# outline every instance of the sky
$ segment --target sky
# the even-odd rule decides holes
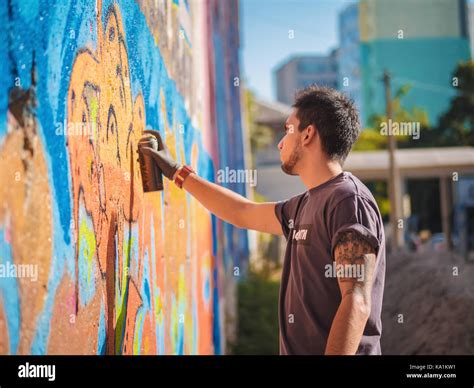
[[[248,87],[259,97],[268,100],[276,100],[275,84],[273,74],[273,70],[291,56],[295,54],[328,54],[331,49],[338,47],[338,13],[349,4],[356,2],[352,0],[240,0],[240,24],[241,66],[243,77]],[[293,39],[290,39],[289,29],[294,31]]]

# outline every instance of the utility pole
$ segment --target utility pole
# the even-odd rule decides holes
[[[395,154],[397,146],[396,139],[391,130],[392,114],[391,85],[391,77],[388,71],[384,71],[383,79],[385,91],[386,107],[386,113],[388,133],[389,174],[388,184],[390,205],[390,223],[392,230],[392,251],[395,252],[399,250],[404,244],[403,227],[403,219],[401,213],[401,182],[399,170],[396,161]],[[398,225],[401,219],[402,224]]]

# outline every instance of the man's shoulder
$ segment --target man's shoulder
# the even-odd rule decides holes
[[[286,204],[286,208],[291,209],[295,208],[306,199],[313,206],[323,207],[329,210],[334,209],[337,205],[345,200],[353,199],[357,197],[376,208],[377,206],[375,199],[369,189],[355,176],[351,172],[345,172],[322,187],[308,190],[282,201],[276,204],[280,207]]]
[[[285,205],[289,207],[293,207],[297,205],[306,195],[307,197],[307,191],[298,194],[291,197],[277,202],[277,206],[281,206]]]
[[[357,199],[370,205],[378,209],[376,201],[371,192],[364,183],[350,172],[345,172],[343,178],[332,187],[328,196],[328,206],[329,210],[332,210],[342,202]]]

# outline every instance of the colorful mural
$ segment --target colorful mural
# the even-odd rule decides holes
[[[238,2],[169,0],[157,4],[144,1],[47,1],[30,2],[12,0],[0,6],[0,32],[9,38],[6,45],[0,45],[0,77],[4,86],[0,95],[0,354],[202,354],[225,353],[225,340],[231,334],[235,310],[235,272],[244,273],[248,252],[247,233],[217,220],[188,194],[166,181],[164,191],[143,194],[136,145],[145,129],[159,129],[178,161],[192,165],[201,176],[213,181],[216,168],[244,168],[238,81]],[[244,184],[228,184],[233,190],[245,194]]]

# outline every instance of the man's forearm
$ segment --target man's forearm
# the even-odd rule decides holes
[[[325,355],[352,355],[356,354],[359,345],[370,313],[369,308],[362,303],[360,303],[350,295],[346,295],[342,300],[333,321],[327,342]]]
[[[238,227],[243,227],[244,210],[245,206],[252,203],[244,197],[230,190],[208,181],[195,174],[190,174],[185,180],[183,184],[183,188],[199,201],[202,205],[219,218]]]

